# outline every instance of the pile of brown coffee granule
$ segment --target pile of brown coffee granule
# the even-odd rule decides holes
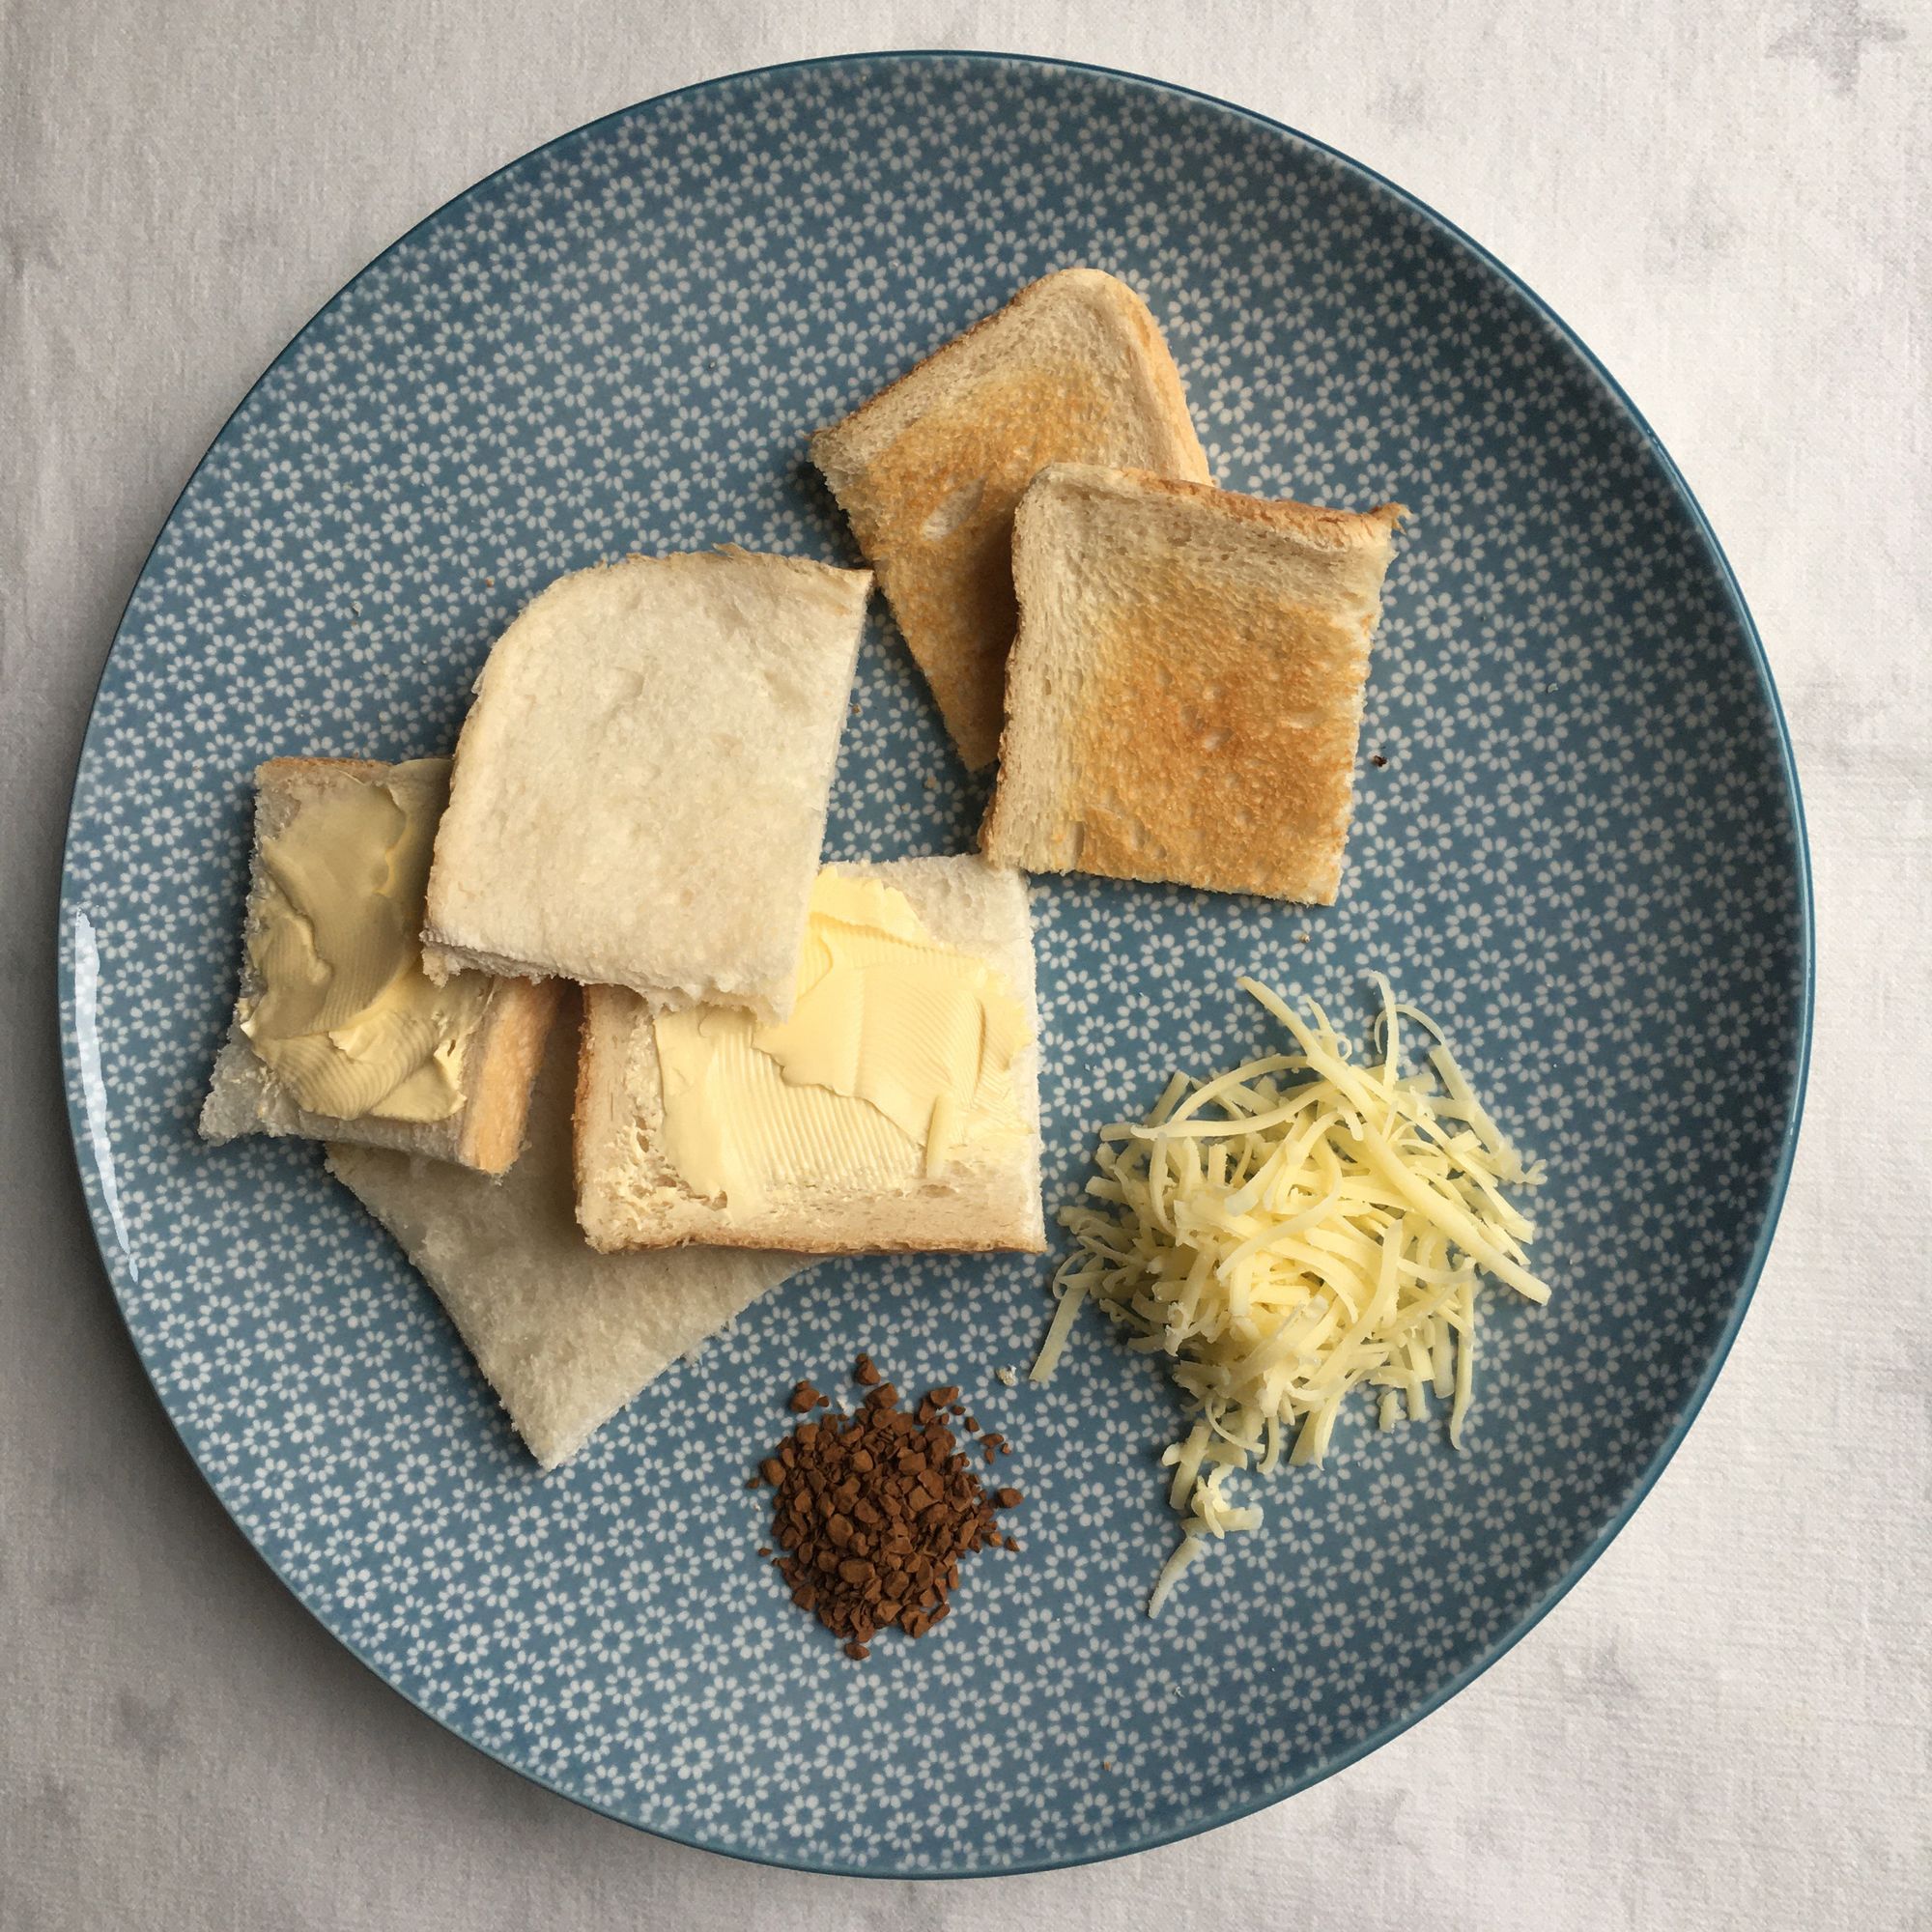
[[[813,1612],[854,1659],[864,1659],[877,1631],[895,1624],[908,1637],[921,1637],[949,1613],[948,1594],[959,1583],[959,1558],[987,1545],[1017,1551],[1018,1541],[1000,1529],[994,1513],[1023,1500],[1016,1488],[986,1492],[950,1425],[956,1418],[972,1434],[980,1433],[978,1419],[966,1413],[955,1385],[930,1388],[912,1413],[897,1407],[897,1392],[865,1354],[858,1357],[853,1378],[867,1390],[857,1411],[804,1421],[760,1466],[754,1482],[774,1487],[774,1538],[781,1552],[772,1558],[800,1607]],[[791,1411],[806,1416],[829,1406],[829,1398],[802,1380],[788,1400]],[[988,1433],[980,1444],[986,1463],[1009,1451],[1004,1437]]]

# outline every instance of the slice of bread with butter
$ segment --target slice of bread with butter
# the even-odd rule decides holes
[[[827,867],[814,885],[791,1018],[774,1026],[719,1006],[666,1012],[623,989],[590,988],[575,1114],[579,1217],[593,1247],[609,1251],[696,1242],[825,1252],[1042,1248],[1037,1019],[1031,923],[1023,879],[970,855]]]
[[[448,792],[449,759],[427,758],[393,764],[362,760],[279,758],[258,769],[254,839],[239,999],[200,1118],[200,1132],[216,1143],[254,1133],[340,1140],[399,1149],[496,1174],[511,1166],[522,1144],[528,1098],[555,1005],[554,988],[469,972],[438,984],[423,970],[418,940],[432,840]]]

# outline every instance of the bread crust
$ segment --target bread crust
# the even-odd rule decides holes
[[[501,1174],[514,1164],[523,1147],[529,1100],[563,986],[558,982],[498,978],[470,1048],[471,1065],[455,1158],[461,1164],[490,1175]]]
[[[1031,307],[1078,286],[1105,284],[1116,299],[1122,296],[1122,313],[1132,320],[1138,344],[1150,356],[1150,373],[1160,385],[1164,416],[1178,440],[1190,445],[1204,478],[1208,471],[1207,459],[1191,420],[1182,383],[1163,335],[1142,298],[1127,284],[1104,271],[1082,267],[1052,271],[1023,286],[1002,307],[983,316],[917,362],[838,421],[812,434],[812,461],[819,463],[821,451],[837,459],[877,422],[923,386],[937,364],[941,367],[958,352],[1016,322],[1026,321]]]
[[[1340,552],[1372,550],[1386,542],[1408,513],[1404,505],[1391,501],[1359,512],[1306,504],[1293,499],[1262,498],[1130,468],[1119,468],[1107,473],[1122,487],[1153,497],[1164,497],[1194,504],[1238,523],[1250,524],[1292,534],[1317,547]]]
[[[1009,555],[1013,509],[1032,476],[1054,460],[1134,462],[1206,483],[1210,473],[1187,409],[1181,378],[1151,310],[1131,288],[1100,270],[1074,268],[1038,279],[811,440],[811,454],[846,514],[966,764],[978,770],[997,755],[1007,657],[1017,623]]]
[[[284,755],[267,760],[257,767],[253,776],[258,795],[263,791],[296,784],[304,780],[327,780],[339,777],[372,778],[381,776],[392,768],[390,762],[380,760]]]

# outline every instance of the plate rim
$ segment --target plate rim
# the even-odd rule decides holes
[[[129,588],[96,678],[69,793],[55,924],[55,1016],[71,1145],[92,1236],[132,1352],[158,1408],[214,1502],[253,1554],[316,1625],[389,1691],[467,1747],[570,1804],[663,1841],[774,1869],[842,1878],[942,1881],[1015,1877],[1125,1859],[1207,1833],[1277,1805],[1349,1769],[1436,1713],[1525,1639],[1598,1562],[1651,1492],[1690,1433],[1721,1372],[1754,1297],[1787,1198],[1804,1114],[1814,1032],[1817,953],[1814,880],[1803,794],[1791,733],[1759,630],[1727,554],[1692,488],[1638,406],[1576,329],[1499,257],[1412,191],[1329,143],[1261,111],[1187,85],[1097,63],[991,49],[919,47],[850,51],[765,64],[711,76],[642,98],[574,126],[507,159],[450,195],[385,244],[309,315],[242,394],[200,455],[161,521]],[[1420,1702],[1302,1776],[1284,1777],[1264,1795],[1106,1850],[991,1865],[934,1868],[790,1857],[640,1822],[560,1784],[464,1731],[401,1688],[295,1585],[237,1519],[158,1388],[129,1321],[124,1255],[107,1211],[75,1059],[66,1049],[66,1024],[77,1010],[70,938],[86,916],[73,886],[76,802],[95,744],[101,691],[155,554],[203,470],[250,402],[322,319],[402,246],[501,176],[583,135],[668,101],[747,81],[821,69],[874,67],[900,63],[1035,68],[1120,82],[1232,115],[1306,148],[1362,179],[1440,231],[1512,289],[1563,341],[1641,436],[1716,567],[1721,588],[1742,629],[1757,685],[1775,728],[1776,765],[1792,817],[1801,958],[1792,1077],[1758,1236],[1742,1270],[1735,1303],[1712,1347],[1711,1357],[1669,1430],[1618,1506],[1563,1575],[1501,1637]]]

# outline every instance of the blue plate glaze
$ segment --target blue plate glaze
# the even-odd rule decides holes
[[[1369,172],[1262,119],[1178,90],[1084,68],[951,55],[864,57],[747,73],[646,103],[564,137],[471,188],[385,252],[305,328],[236,411],[156,540],[107,663],[76,779],[61,912],[62,1015],[74,1142],[108,1273],[159,1398],[225,1508],[317,1619],[397,1690],[463,1738],[561,1793],[671,1838],[783,1864],[866,1873],[987,1873],[1088,1861],[1186,1834],[1276,1800],[1368,1751],[1469,1681],[1577,1578],[1654,1480],[1714,1379],[1763,1260],[1792,1153],[1808,1036],[1811,913],[1796,778],[1761,649],[1712,533],[1645,424],[1571,334],[1478,247]],[[1326,1467],[1257,1485],[1268,1523],[1199,1563],[1157,1626],[1141,1606],[1175,1532],[1153,1459],[1179,1415],[1161,1373],[1086,1317],[1046,1389],[1001,1387],[992,1371],[1030,1360],[1049,1307],[1036,1260],[832,1262],[786,1285],[698,1359],[663,1378],[561,1475],[539,1481],[428,1292],[303,1145],[200,1146],[191,1123],[232,995],[251,767],[278,752],[400,757],[447,748],[489,642],[545,581],[598,557],[723,542],[850,559],[850,537],[805,461],[806,438],[1036,275],[1080,262],[1126,276],[1166,324],[1216,476],[1237,490],[1410,507],[1368,697],[1358,811],[1340,905],[1316,911],[1080,878],[1037,883],[1050,1203],[1078,1186],[1095,1121],[1147,1103],[1172,1067],[1218,1068],[1268,1037],[1232,980],[1247,970],[1365,1016],[1373,968],[1441,1017],[1499,1115],[1548,1165],[1537,1259],[1557,1293],[1543,1312],[1492,1295],[1465,1451],[1431,1423],[1376,1436],[1365,1401]],[[757,1560],[766,1504],[742,1487],[797,1374],[832,1383],[862,1346],[908,1386],[952,1379],[1015,1442],[1024,1552],[976,1558],[947,1625],[853,1666]],[[884,620],[865,646],[828,831],[835,857],[964,848],[981,804]]]

